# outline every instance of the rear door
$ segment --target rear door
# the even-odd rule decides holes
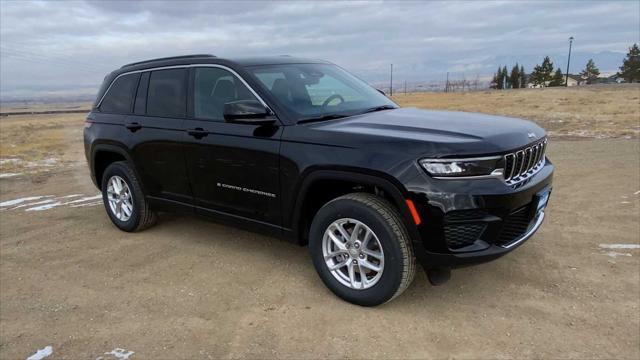
[[[188,69],[184,68],[157,70],[142,73],[138,88],[134,110],[134,115],[127,117],[125,126],[130,132],[129,138],[131,142],[132,156],[137,170],[144,184],[146,193],[150,197],[192,204],[192,196],[189,186],[184,160],[184,156],[182,143],[183,137],[183,124],[185,120],[187,108],[187,79]]]
[[[221,213],[274,225],[280,225],[279,172],[279,150],[282,127],[278,125],[261,125],[229,123],[223,119],[223,105],[229,101],[257,99],[245,83],[235,74],[225,67],[208,66],[192,68],[190,78],[190,87],[192,102],[189,119],[184,121],[185,154],[188,173],[198,211],[205,214],[217,214]]]

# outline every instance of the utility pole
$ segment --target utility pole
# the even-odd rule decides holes
[[[405,79],[404,84],[404,93],[406,96],[407,92],[407,82]]]
[[[565,83],[565,87],[568,87],[569,66],[570,64],[571,51],[572,45],[573,37],[572,35],[569,39],[570,44],[569,45],[569,50],[567,66]]]
[[[390,97],[393,96],[393,64],[391,64],[390,69]]]

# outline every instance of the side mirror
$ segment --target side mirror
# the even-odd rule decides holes
[[[259,125],[271,124],[276,121],[274,118],[269,116],[270,115],[266,107],[256,100],[239,100],[230,102],[224,104],[223,114],[224,118],[227,122],[240,123]]]

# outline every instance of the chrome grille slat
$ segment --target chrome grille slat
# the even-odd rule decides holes
[[[505,157],[505,176],[509,177],[510,179],[513,175],[514,170],[515,166],[515,155],[513,154],[507,154]],[[508,174],[507,173],[507,169],[509,169]],[[508,166],[506,165],[509,164]]]
[[[526,170],[525,164],[526,162],[526,150],[521,150],[520,153],[522,153],[521,158],[520,171],[519,169],[518,177],[522,176]]]
[[[540,170],[544,164],[545,158],[545,153],[547,142],[546,138],[538,142],[523,149],[504,155],[505,173],[505,182],[510,185],[513,185],[521,182],[532,176]]]

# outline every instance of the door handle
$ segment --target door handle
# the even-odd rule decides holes
[[[208,135],[208,131],[207,131],[202,128],[197,128],[193,129],[188,129],[187,132],[190,136],[192,136],[197,139],[200,139],[207,136]]]
[[[132,132],[136,132],[136,131],[141,129],[142,127],[142,125],[136,122],[126,123],[125,127]]]

